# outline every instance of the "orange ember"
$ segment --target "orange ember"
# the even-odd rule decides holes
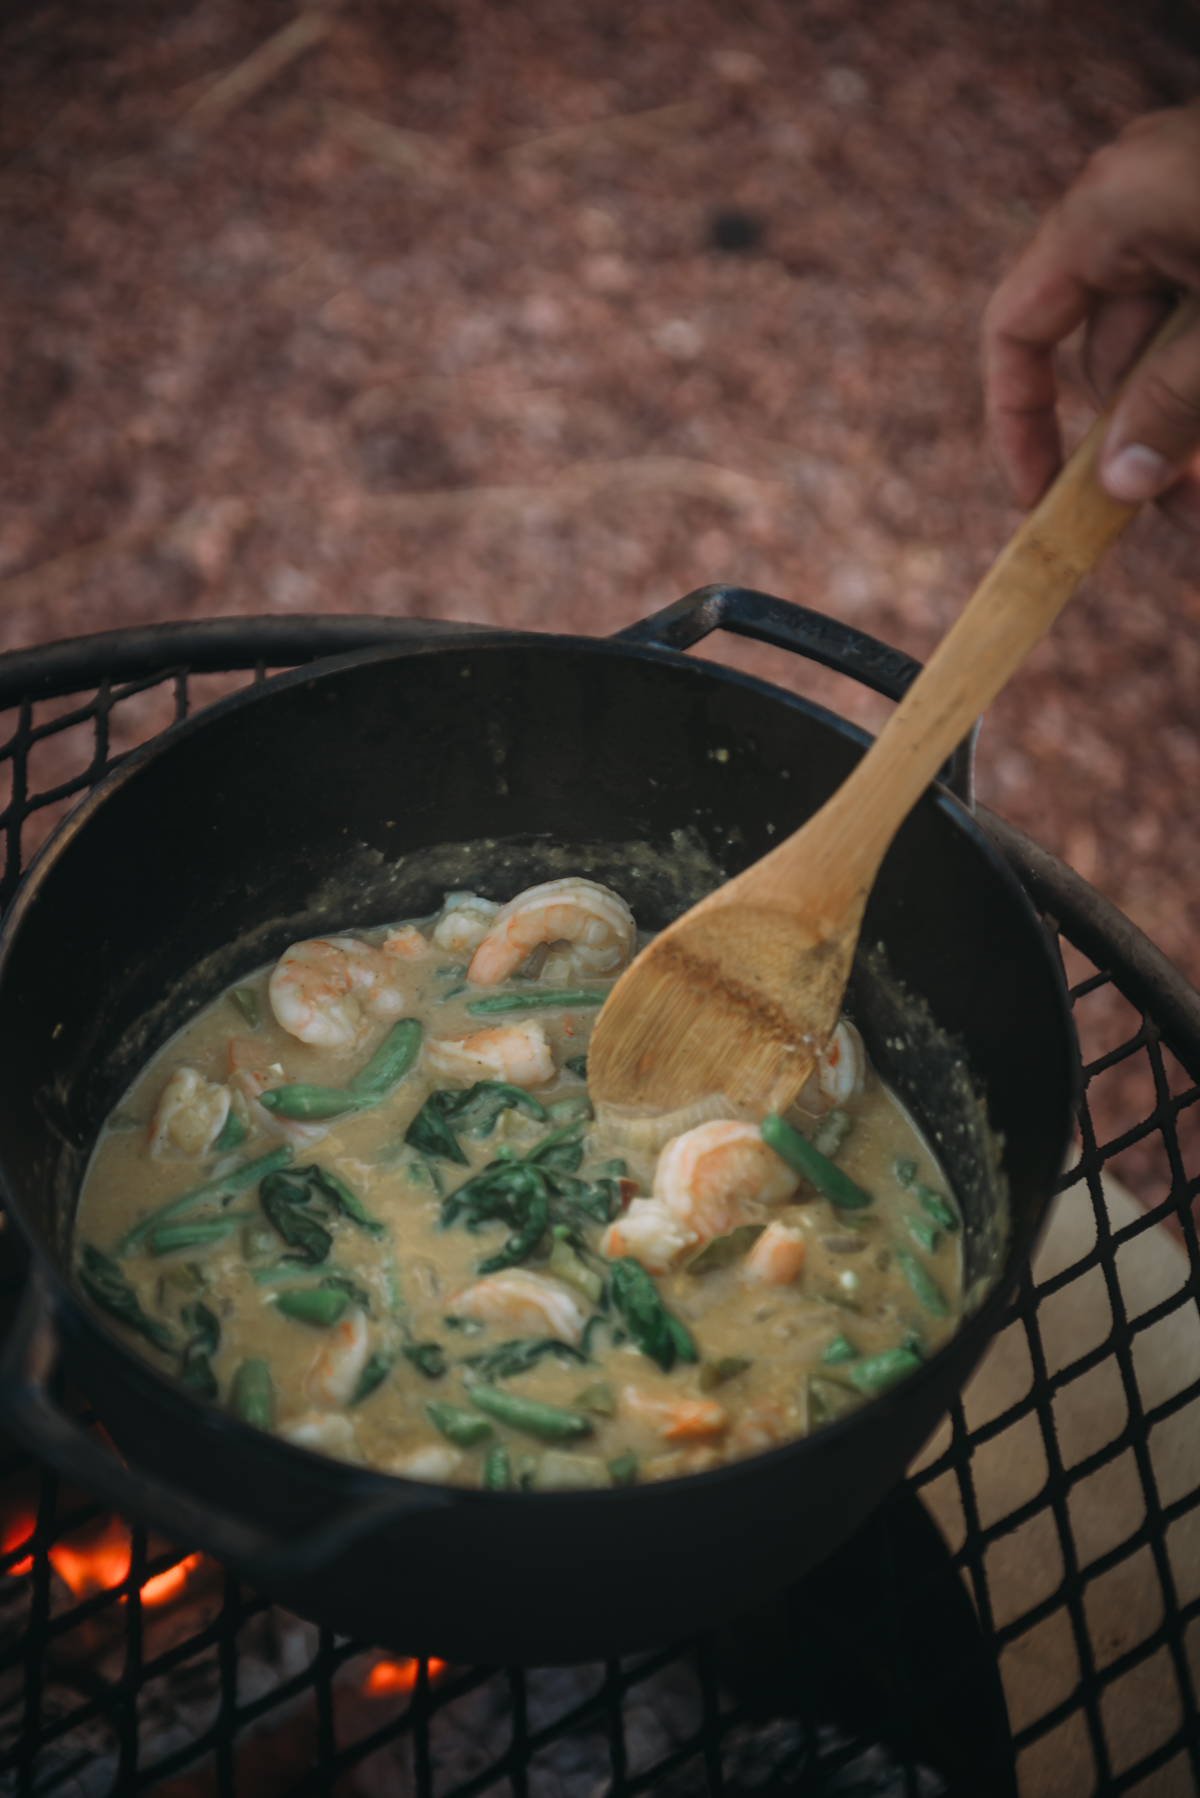
[[[184,1590],[191,1572],[201,1564],[202,1556],[198,1553],[194,1553],[174,1566],[148,1580],[140,1589],[140,1597],[143,1604],[153,1606],[168,1602]]]
[[[52,1544],[49,1554],[52,1565],[77,1599],[119,1587],[128,1576],[131,1558],[131,1542],[128,1528],[114,1517],[108,1521],[100,1532],[81,1543],[69,1541]],[[167,1603],[182,1593],[193,1570],[201,1564],[202,1556],[195,1552],[163,1572],[150,1578],[140,1587],[140,1599],[149,1607]],[[3,1548],[16,1547],[27,1536],[30,1526],[28,1520],[12,1525],[3,1540]],[[28,1572],[32,1565],[32,1559],[19,1563],[13,1573]]]
[[[382,1660],[376,1663],[368,1675],[363,1690],[372,1697],[411,1692],[417,1683],[419,1661],[414,1658],[400,1660]],[[447,1664],[432,1657],[428,1663],[430,1681],[436,1679]]]
[[[109,1520],[102,1532],[81,1544],[59,1542],[50,1547],[49,1554],[52,1565],[76,1597],[83,1597],[119,1586],[128,1574],[130,1562],[130,1538],[128,1529],[115,1518]]]
[[[0,1553],[6,1554],[31,1541],[35,1525],[35,1518],[31,1514],[13,1520],[6,1525],[0,1538]],[[11,1577],[25,1576],[32,1571],[33,1559],[31,1554],[16,1563],[8,1570]]]

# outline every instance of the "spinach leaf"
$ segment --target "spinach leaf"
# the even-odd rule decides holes
[[[517,1109],[538,1121],[544,1121],[546,1114],[543,1105],[520,1087],[497,1081],[480,1081],[463,1091],[439,1089],[430,1094],[410,1125],[405,1137],[406,1142],[420,1152],[467,1165],[467,1159],[458,1142],[456,1133],[468,1132],[478,1140],[488,1136],[505,1110]]]
[[[313,1195],[312,1183],[305,1178],[309,1170],[297,1170],[293,1172],[271,1174],[260,1183],[260,1202],[269,1220],[293,1252],[291,1257],[315,1266],[326,1259],[332,1247],[332,1237],[328,1230],[305,1210]]]
[[[583,1157],[583,1137],[587,1120],[580,1117],[551,1132],[524,1157],[526,1163],[568,1174],[575,1174]]]
[[[473,1234],[488,1222],[498,1221],[507,1225],[512,1233],[498,1251],[479,1263],[476,1271],[483,1276],[518,1264],[530,1254],[548,1225],[549,1211],[546,1184],[539,1171],[521,1162],[495,1162],[442,1201],[441,1227],[449,1227],[461,1217]]]
[[[171,1352],[175,1345],[173,1334],[166,1325],[151,1317],[145,1312],[132,1285],[123,1277],[118,1264],[87,1243],[81,1247],[81,1260],[77,1270],[80,1283],[92,1301],[119,1321],[141,1334],[164,1352]]]
[[[565,1362],[587,1363],[588,1358],[581,1350],[566,1342],[553,1338],[512,1339],[463,1358],[464,1365],[469,1366],[477,1375],[489,1381],[511,1378],[532,1368],[550,1354]]]
[[[698,1359],[696,1348],[685,1326],[667,1310],[650,1275],[633,1258],[621,1258],[611,1264],[610,1291],[613,1304],[621,1316],[635,1345],[665,1371],[670,1371],[676,1360],[694,1362]]]
[[[406,1344],[402,1349],[402,1354],[426,1376],[431,1379],[441,1378],[447,1370],[448,1363],[445,1350],[441,1344],[432,1341],[418,1344]]]
[[[405,1132],[405,1142],[424,1156],[449,1160],[463,1166],[469,1165],[467,1157],[461,1148],[446,1118],[444,1101],[453,1100],[460,1095],[443,1090],[434,1090],[426,1099]]]

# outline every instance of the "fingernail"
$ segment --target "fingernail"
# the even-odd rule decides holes
[[[1166,458],[1145,445],[1131,443],[1107,459],[1102,469],[1102,483],[1113,497],[1132,503],[1152,499],[1160,493],[1170,480],[1172,469]]]

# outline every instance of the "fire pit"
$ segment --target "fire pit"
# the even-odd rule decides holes
[[[1158,1773],[1155,1793],[1200,1788],[1200,1731],[1189,1652],[1200,1610],[1200,1472],[1187,1445],[1200,1392],[1195,1241],[1186,1123],[1200,1093],[1200,1001],[1138,933],[1082,882],[998,820],[983,819],[1021,875],[1067,959],[1085,1052],[1081,1158],[1064,1179],[1063,1221],[1023,1286],[997,1350],[905,1486],[829,1563],[739,1626],[615,1663],[549,1671],[470,1669],[396,1657],[314,1628],[258,1597],[210,1561],[130,1528],[9,1443],[0,1462],[0,1791],[87,1794],[155,1788],[178,1794],[328,1792],[466,1798],[503,1782],[536,1798],[769,1789],[840,1793],[1015,1792],[1125,1792]],[[123,632],[0,658],[0,704],[10,730],[0,760],[12,773],[2,902],[49,823],[132,746],[238,680],[430,628],[403,620],[314,618],[234,621]],[[715,589],[706,607],[647,621],[639,636],[683,648],[716,624],[772,639],[771,614]],[[814,619],[807,649],[893,691],[910,669],[881,646]],[[1101,1187],[1107,1165],[1154,1147],[1163,1185],[1143,1212]],[[0,1297],[10,1313],[23,1278],[10,1234],[0,1235]],[[1146,1247],[1156,1249],[1157,1288],[1145,1291]],[[1171,1222],[1186,1252],[1160,1240]]]

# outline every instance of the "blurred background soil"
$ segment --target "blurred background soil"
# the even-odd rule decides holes
[[[117,626],[221,614],[367,612],[607,634],[709,580],[736,580],[825,610],[925,656],[1015,524],[983,434],[977,363],[978,319],[991,288],[1088,154],[1136,114],[1200,93],[1200,7],[1093,0],[656,0],[362,0],[304,10],[272,0],[112,0],[102,8],[25,0],[0,21],[0,651]],[[988,714],[980,747],[980,795],[1120,904],[1195,983],[1200,972],[1200,547],[1145,515]],[[877,728],[885,703],[776,653],[723,637],[699,652],[767,676]],[[1145,1198],[1162,1196],[1166,1164],[1154,1141],[1125,1155],[1121,1170]],[[1100,1000],[1086,1025],[1088,1052],[1111,1045],[1129,1025],[1118,1001]],[[150,694],[113,720],[117,749],[162,723]],[[1069,353],[1064,359],[1067,428],[1077,435],[1091,409]],[[1146,1072],[1142,1063],[1108,1078],[1114,1120]],[[63,778],[55,738],[42,750],[41,785]]]

